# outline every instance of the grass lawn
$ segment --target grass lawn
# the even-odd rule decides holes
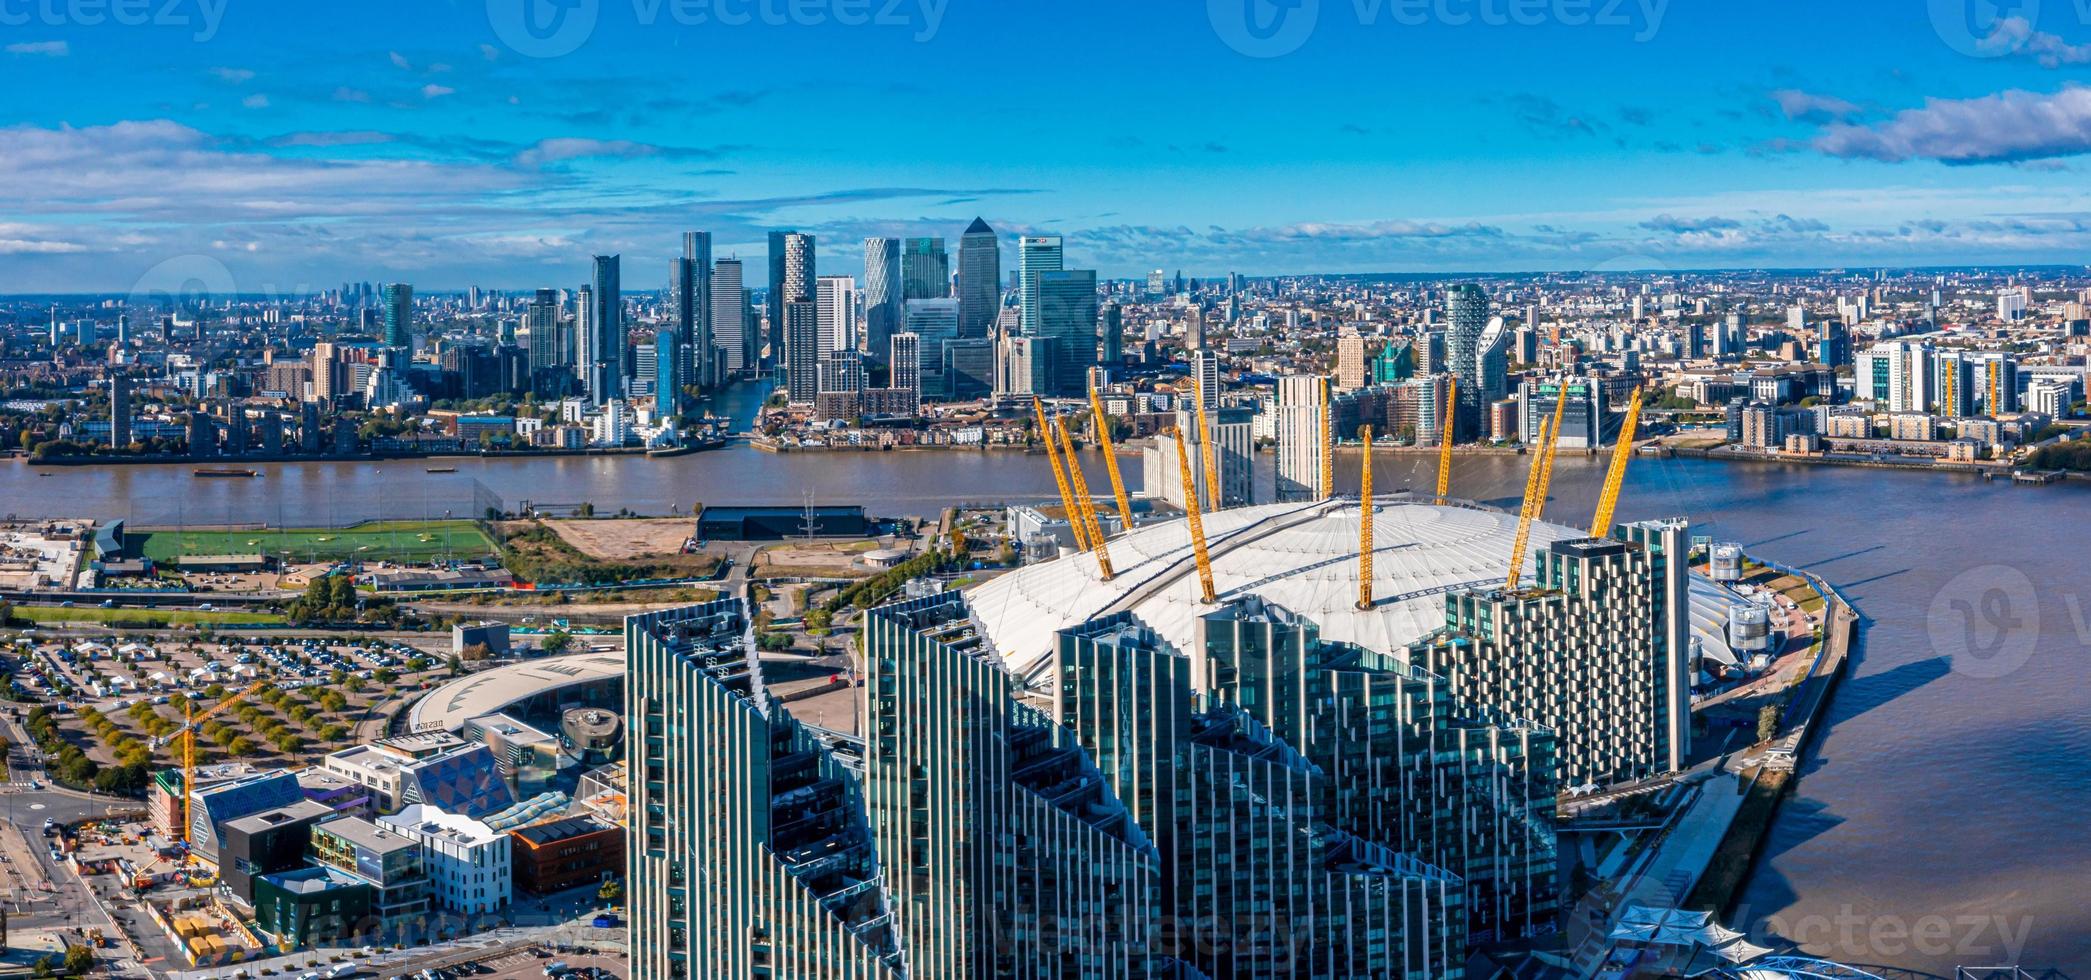
[[[28,606],[15,606],[12,613],[16,620],[45,624],[66,623],[93,623],[115,627],[140,628],[157,628],[172,625],[257,626],[286,625],[285,617],[272,613],[223,610],[129,609],[104,609],[97,607],[77,607],[71,608]]]
[[[328,561],[352,559],[422,562],[444,557],[475,558],[495,554],[494,543],[470,520],[369,523],[349,529],[205,530],[136,532],[130,535],[132,550],[159,563],[168,563],[181,556],[213,555],[289,554],[293,561]]]

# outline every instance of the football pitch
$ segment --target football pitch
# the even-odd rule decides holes
[[[299,562],[355,560],[416,563],[448,558],[473,559],[496,554],[494,542],[470,520],[375,522],[344,529],[288,529],[242,530],[207,529],[138,531],[129,534],[128,551],[165,564],[184,556],[269,555]]]

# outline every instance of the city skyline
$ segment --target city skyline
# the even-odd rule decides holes
[[[172,261],[209,259],[247,291],[355,277],[412,281],[427,289],[567,283],[575,254],[624,254],[651,270],[672,259],[682,229],[712,228],[718,255],[754,256],[769,228],[794,228],[841,245],[873,237],[957,237],[977,212],[1006,239],[1059,234],[1103,278],[1137,277],[1160,263],[1203,275],[2064,263],[2091,245],[2079,165],[2091,92],[2072,76],[2091,58],[2091,28],[2072,9],[1883,17],[1870,10],[1699,10],[1657,2],[1623,4],[1579,26],[1561,4],[1530,9],[1531,25],[1444,2],[1419,18],[1413,5],[1311,4],[1303,34],[1241,35],[1214,11],[980,8],[904,3],[854,28],[820,3],[797,17],[759,7],[745,27],[693,23],[686,5],[581,4],[589,30],[545,48],[504,21],[514,3],[422,9],[386,2],[347,12],[176,4],[146,25],[89,21],[57,3],[22,12],[0,57],[10,93],[9,220],[0,224],[1,291],[122,292]],[[972,84],[919,68],[997,55],[1013,36],[1053,56],[1054,71],[999,70]],[[1710,58],[1740,41],[1766,53],[1741,63]],[[824,112],[839,91],[870,92],[843,115]],[[836,252],[832,272],[860,273],[861,254]],[[773,66],[788,57],[810,67],[784,77]]]

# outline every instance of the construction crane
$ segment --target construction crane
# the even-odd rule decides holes
[[[1202,592],[1202,601],[1209,606],[1218,602],[1214,583],[1209,554],[1203,528],[1201,510],[1196,496],[1194,479],[1189,461],[1188,450],[1181,428],[1172,429],[1177,450],[1180,474],[1185,496],[1188,521]]]
[[[1590,530],[1591,537],[1603,537],[1609,535],[1624,479],[1632,452],[1639,418],[1643,408],[1644,390],[1637,388],[1633,394],[1615,446],[1598,508]]]
[[[1089,551],[1085,530],[1077,515],[1075,501],[1066,475],[1062,467],[1054,437],[1052,424],[1047,419],[1041,401],[1034,397],[1034,409],[1039,432],[1045,444],[1064,510],[1073,533],[1078,550]]]
[[[180,737],[182,744],[183,779],[182,791],[183,795],[179,837],[185,844],[190,841],[192,814],[192,795],[195,782],[195,735],[198,724],[244,701],[268,686],[267,682],[257,682],[199,714],[195,713],[193,701],[188,702],[185,708],[186,721],[180,729],[165,738],[169,740]]]
[[[1065,427],[1056,422],[1055,426],[1072,485],[1074,503],[1078,509],[1080,524],[1085,530],[1093,553],[1097,559],[1102,580],[1108,582],[1116,576],[1110,561],[1104,534],[1096,517],[1092,499],[1089,494],[1085,477],[1078,465],[1072,444]],[[1077,515],[1070,515],[1071,522]]]
[[[1535,450],[1519,518],[1506,591],[1516,591],[1520,582],[1524,557],[1528,546],[1531,526],[1538,514],[1540,502],[1544,497],[1543,480],[1547,454],[1545,447],[1551,442],[1553,433],[1551,420],[1543,420],[1539,436],[1539,443]]]
[[[1440,452],[1440,465],[1436,497],[1440,504],[1449,498],[1455,429],[1458,384],[1456,376],[1451,379],[1446,399],[1443,429]]]
[[[1120,517],[1122,530],[1130,530],[1133,526],[1133,518],[1110,431],[1109,425],[1098,390],[1092,386],[1090,390],[1090,399],[1099,447],[1104,455],[1117,509]]]
[[[1370,425],[1361,428],[1360,436],[1363,443],[1363,460],[1361,470],[1359,584],[1358,610],[1369,611],[1374,605],[1373,585],[1374,515],[1372,460],[1373,431]]]
[[[1196,403],[1196,417],[1199,433],[1203,468],[1207,494],[1207,506],[1216,511],[1224,508],[1224,500],[1219,481],[1219,469],[1201,379],[1194,371],[1194,395]]]
[[[1321,380],[1321,410],[1320,423],[1321,459],[1321,486],[1320,500],[1327,501],[1334,496],[1334,445],[1331,398],[1331,381],[1325,376]]]

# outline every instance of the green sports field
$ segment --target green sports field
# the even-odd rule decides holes
[[[494,544],[471,520],[375,522],[345,529],[137,531],[128,535],[128,551],[164,564],[184,556],[256,555],[285,556],[295,562],[359,559],[367,561],[423,562],[444,558],[472,559],[495,554]]]

